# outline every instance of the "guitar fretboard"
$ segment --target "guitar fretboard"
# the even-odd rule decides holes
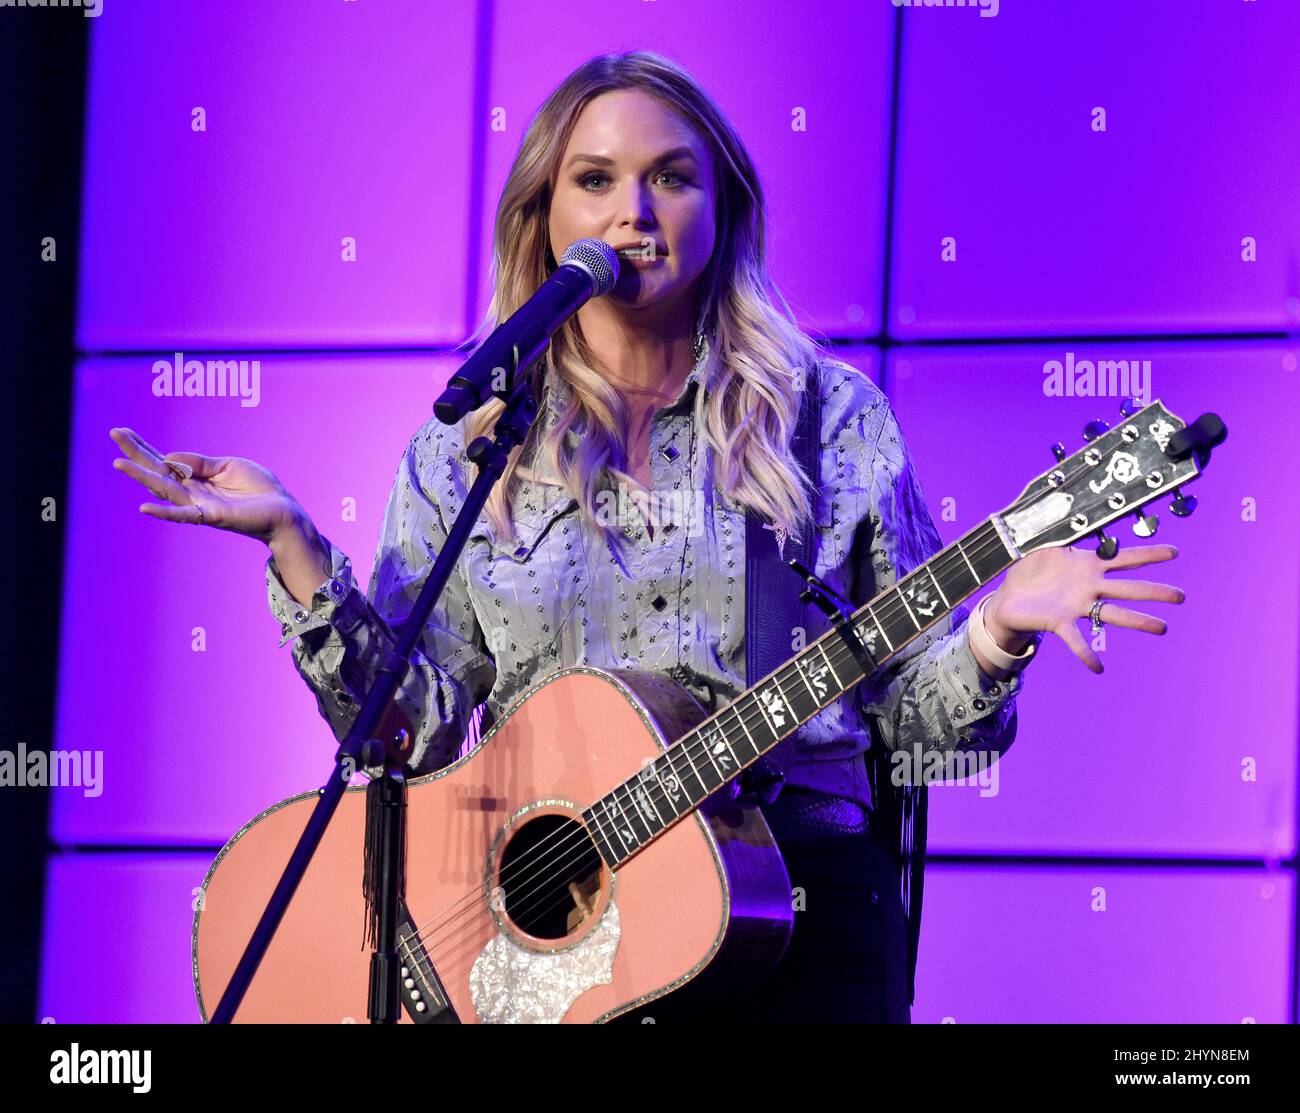
[[[727,706],[670,745],[666,752],[586,809],[582,816],[607,865],[614,870],[802,725],[885,664],[972,593],[1004,571],[1014,560],[991,517],[938,553],[852,614],[851,622],[873,668],[866,672],[835,629],[828,631]],[[798,589],[791,571],[791,590]]]

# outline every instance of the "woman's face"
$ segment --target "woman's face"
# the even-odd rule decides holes
[[[566,147],[553,188],[549,219],[550,245],[557,261],[572,242],[587,237],[600,238],[616,249],[632,243],[637,253],[620,255],[620,277],[609,298],[629,309],[691,313],[695,284],[711,257],[715,238],[712,157],[707,146],[683,119],[652,97],[638,90],[619,90],[597,96],[582,110]]]

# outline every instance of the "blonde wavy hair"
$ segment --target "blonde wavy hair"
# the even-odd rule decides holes
[[[697,284],[696,321],[712,337],[697,396],[697,427],[703,430],[709,481],[730,498],[792,533],[811,517],[814,491],[790,449],[806,372],[826,351],[799,328],[787,303],[766,272],[765,196],[756,170],[737,133],[705,90],[674,61],[650,51],[595,56],[582,64],[555,89],[530,121],[503,189],[495,219],[491,273],[493,296],[480,328],[467,343],[474,348],[524,304],[558,266],[549,245],[548,224],[551,193],[572,128],[584,107],[594,98],[614,90],[637,89],[653,96],[688,122],[713,153],[716,231],[714,254]],[[510,507],[520,480],[543,481],[528,461],[548,460],[551,472],[578,503],[583,523],[617,545],[625,539],[615,527],[602,524],[596,513],[597,494],[620,482],[637,491],[640,485],[626,468],[624,397],[597,371],[574,316],[557,331],[537,369],[571,387],[570,400],[548,436],[541,415],[512,455],[484,510],[490,525],[502,539],[515,537]],[[490,431],[505,402],[495,397],[465,420],[465,445]]]

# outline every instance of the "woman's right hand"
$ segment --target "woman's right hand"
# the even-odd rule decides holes
[[[164,455],[129,428],[113,428],[109,433],[126,457],[113,460],[113,465],[133,478],[165,503],[146,502],[139,511],[167,521],[206,525],[255,537],[269,544],[279,533],[300,524],[306,517],[300,505],[271,472],[251,460],[237,457],[211,457],[189,452],[170,452]],[[164,461],[174,461],[193,472],[189,478],[182,479]]]

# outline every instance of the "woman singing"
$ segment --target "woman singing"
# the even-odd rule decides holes
[[[538,418],[490,498],[430,623],[396,704],[415,736],[410,770],[426,774],[457,758],[475,708],[485,702],[484,727],[548,673],[571,666],[658,671],[685,686],[711,712],[745,690],[745,511],[791,535],[813,522],[816,552],[797,556],[857,607],[942,548],[898,424],[882,391],[802,334],[767,275],[764,193],[751,157],[720,109],[686,71],[659,55],[637,52],[591,59],[549,96],[523,137],[496,212],[493,297],[482,332],[511,316],[542,284],[569,243],[592,236],[621,251],[620,279],[610,295],[590,300],[555,333],[544,362]],[[906,1022],[910,1019],[907,941],[896,867],[873,827],[867,749],[1004,752],[1014,738],[1021,672],[1043,632],[1055,632],[1094,673],[1103,667],[1074,624],[1100,599],[1183,601],[1176,587],[1103,575],[1177,556],[1162,545],[1130,548],[1108,563],[1088,551],[1053,547],[1020,559],[967,623],[961,607],[886,667],[786,739],[785,787],[765,811],[801,900],[789,949],[775,973],[726,1006],[682,1018],[667,997],[655,1019]],[[504,403],[495,399],[454,427],[430,419],[409,440],[390,494],[368,596],[355,584],[350,563],[269,471],[245,459],[158,451],[127,428],[111,431],[126,457],[113,462],[163,500],[141,507],[154,517],[245,533],[268,544],[268,598],[301,673],[338,738],[343,739],[380,660],[404,621],[476,473],[464,447],[490,429]],[[811,483],[790,450],[808,367],[820,399],[819,476]],[[1162,635],[1165,622],[1107,601],[1100,615],[1111,624]]]

